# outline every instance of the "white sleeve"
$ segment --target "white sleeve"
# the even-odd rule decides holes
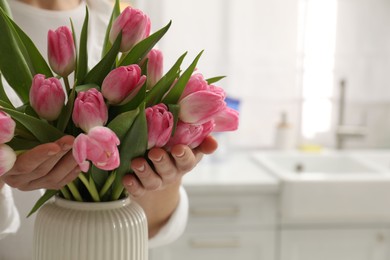
[[[0,239],[11,233],[15,233],[18,229],[20,225],[20,219],[19,214],[15,206],[14,202],[11,188],[7,185],[3,185],[5,186],[0,190]]]
[[[160,230],[156,235],[149,240],[149,248],[153,248],[169,244],[173,242],[180,237],[183,233],[185,229],[187,224],[188,216],[189,205],[187,193],[183,187],[180,187],[180,198],[179,203],[169,220]]]

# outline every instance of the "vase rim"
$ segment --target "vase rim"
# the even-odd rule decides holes
[[[123,207],[128,205],[131,201],[129,197],[113,201],[95,202],[81,202],[77,201],[67,200],[58,196],[55,196],[55,198],[54,203],[59,206],[65,208],[80,210],[102,210],[113,209]]]

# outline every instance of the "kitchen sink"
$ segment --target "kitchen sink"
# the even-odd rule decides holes
[[[327,151],[315,153],[308,153],[297,151],[262,151],[253,154],[253,159],[264,169],[279,179],[281,184],[280,209],[282,223],[286,224],[301,223],[325,223],[382,222],[390,222],[390,167],[385,167],[385,163],[390,163],[390,156],[380,155],[374,153],[339,151]]]

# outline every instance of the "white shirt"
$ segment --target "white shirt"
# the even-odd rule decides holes
[[[101,47],[104,40],[105,30],[111,14],[112,6],[109,0],[92,0],[85,2],[84,1],[75,9],[68,11],[54,11],[41,9],[13,0],[9,0],[10,6],[14,20],[30,37],[42,54],[45,59],[47,55],[47,33],[49,29],[54,30],[61,26],[70,24],[69,19],[71,17],[76,31],[76,35],[79,35],[84,20],[86,4],[88,5],[90,17],[89,24],[88,46],[89,66],[92,67],[99,61],[101,53]],[[187,222],[188,214],[188,198],[184,189],[180,188],[180,202],[167,224],[162,228],[158,234],[149,241],[149,247],[159,246],[170,243],[178,238],[184,231]],[[6,184],[0,197],[0,238],[17,230],[20,224],[19,218],[10,189]],[[20,101],[9,87],[5,86],[7,93],[11,93],[11,99],[13,103],[20,104]],[[0,246],[0,260],[3,257],[1,247],[6,239],[1,241]],[[23,242],[19,241],[22,246],[32,242],[28,240]],[[22,216],[22,226],[26,217]],[[15,201],[18,206],[23,203]],[[14,258],[18,260],[23,258]],[[28,207],[34,206],[29,204]],[[3,217],[3,211],[5,216]]]
[[[19,213],[18,212],[14,204],[14,202],[11,189],[8,185],[4,185],[2,189],[0,189],[0,239],[11,233],[15,233],[19,227],[20,223]]]

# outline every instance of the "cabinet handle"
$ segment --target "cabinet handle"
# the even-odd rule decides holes
[[[239,207],[227,207],[225,208],[191,208],[189,213],[193,216],[198,217],[231,217],[238,216],[240,212],[240,211]]]
[[[197,249],[204,248],[238,248],[241,246],[240,242],[238,238],[231,238],[233,239],[213,240],[206,240],[196,239],[192,239],[189,241],[190,247],[195,248],[199,248]]]

